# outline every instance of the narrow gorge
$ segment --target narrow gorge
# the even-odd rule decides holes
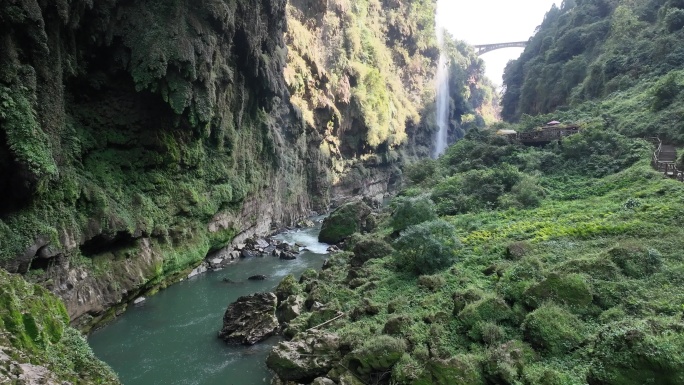
[[[270,384],[275,385],[679,385],[684,384],[684,182],[684,0],[565,0],[561,2],[460,1],[438,0],[1,0],[0,5],[0,385]],[[482,54],[515,46],[523,53],[506,65],[500,90],[486,77]],[[477,49],[460,39],[485,38],[490,31],[503,33]],[[515,29],[532,20],[525,37],[512,37]]]
[[[355,196],[380,197],[401,184],[401,163],[430,155],[436,127],[433,83],[439,57],[434,24],[435,1],[262,0],[249,3],[231,0],[175,1],[74,1],[7,0],[0,5],[0,266],[55,294],[66,306],[53,321],[72,334],[68,324],[85,332],[120,315],[134,298],[155,292],[183,278],[204,260],[230,258],[232,247],[254,235],[265,235]],[[453,42],[449,52],[454,73],[450,81],[461,88],[451,95],[450,125],[454,138],[470,128],[485,125],[479,111],[491,101],[492,89],[481,76],[483,63],[466,44]],[[56,370],[53,350],[67,341],[56,337],[36,346],[32,323],[9,320],[41,310],[24,311],[24,297],[11,290],[1,294],[6,302],[2,346],[31,353],[33,364],[46,366],[56,378],[72,380],[80,375],[78,365]],[[40,336],[50,326],[37,321]],[[4,283],[16,287],[14,276]]]

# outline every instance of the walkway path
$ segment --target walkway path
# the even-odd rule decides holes
[[[657,148],[653,155],[652,164],[655,169],[664,173],[665,176],[684,182],[684,171],[680,170],[676,167],[677,155],[677,150],[675,146],[668,144],[663,144],[657,137],[653,141]]]

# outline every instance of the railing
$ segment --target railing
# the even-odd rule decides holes
[[[650,137],[645,139],[656,145],[656,149],[653,154],[652,159],[652,165],[656,171],[662,172],[667,177],[675,179],[679,181],[684,182],[684,171],[679,170],[676,166],[676,161],[664,161],[660,160],[660,157],[662,149],[662,141],[657,137]]]

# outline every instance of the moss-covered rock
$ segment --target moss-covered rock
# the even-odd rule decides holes
[[[438,290],[445,285],[446,281],[441,275],[421,275],[418,279],[418,285],[428,290],[433,292]]]
[[[366,376],[374,372],[388,371],[393,365],[398,362],[406,350],[406,343],[401,339],[385,335],[380,335],[373,337],[364,343],[363,345],[352,352],[349,358],[350,369],[361,375]]]
[[[12,276],[0,268],[0,344],[4,353],[0,352],[0,379],[6,379],[13,383],[24,383],[18,378],[22,372],[21,365],[28,364],[44,367],[33,372],[44,382],[49,380],[82,384],[101,384],[112,385],[119,384],[117,377],[107,365],[97,359],[81,334],[69,326],[69,320],[64,304],[56,297],[39,286],[28,283],[18,276]]]
[[[453,314],[457,315],[469,304],[478,301],[483,298],[485,294],[482,290],[476,288],[471,287],[454,293],[453,298],[454,303]]]
[[[504,270],[502,277],[498,281],[499,290],[503,295],[505,299],[513,302],[517,302],[523,300],[524,294],[528,288],[544,278],[544,264],[536,257],[531,256],[524,257],[508,268]]]
[[[476,302],[466,305],[462,311],[458,313],[458,317],[465,326],[472,327],[481,322],[500,322],[506,320],[511,319],[513,315],[511,308],[502,298],[492,296],[488,296]]]
[[[610,259],[603,256],[598,256],[594,257],[590,257],[573,259],[559,266],[556,271],[560,274],[576,273],[588,276],[595,280],[607,280],[609,281],[618,280],[621,275],[621,269]]]
[[[591,385],[640,385],[645,384],[676,385],[684,383],[684,324],[678,321],[674,322],[656,319],[644,320],[627,319],[609,324],[600,330],[594,343],[591,355],[591,364],[587,378],[587,382]]]
[[[482,370],[481,358],[473,355],[465,355],[461,354],[446,360],[436,359],[430,360],[426,367],[423,376],[411,384],[413,385],[428,385],[432,384],[439,385],[450,385],[454,384],[465,385],[484,385],[485,382]]]
[[[546,304],[527,315],[522,327],[526,340],[534,347],[551,355],[559,356],[573,350],[583,339],[584,326],[582,321],[578,317],[566,310],[554,304]]]
[[[341,357],[338,350],[339,346],[339,339],[336,335],[321,331],[313,330],[299,335],[291,341],[281,343],[273,348],[267,359],[267,366],[277,374],[281,379],[289,381],[309,382],[320,376],[323,376],[330,371]]]
[[[371,208],[362,201],[354,201],[341,206],[334,211],[324,221],[319,236],[319,241],[326,243],[333,244],[340,242],[353,234],[362,230],[366,219],[371,213]]]
[[[635,242],[623,242],[614,247],[607,252],[608,258],[614,262],[622,271],[627,276],[633,278],[644,278],[660,270],[662,263],[662,257],[656,250],[647,248]]]
[[[552,273],[540,283],[534,285],[524,292],[523,298],[526,304],[535,308],[541,306],[544,302],[549,300],[566,305],[578,310],[582,310],[588,307],[592,303],[593,297],[592,291],[584,276],[579,274],[573,274],[563,275],[556,273]]]
[[[388,243],[381,239],[365,237],[357,241],[353,249],[353,257],[349,260],[352,267],[360,267],[369,260],[382,258],[392,253],[393,249]]]
[[[524,241],[520,241],[516,242],[513,242],[507,245],[505,255],[507,259],[514,260],[519,260],[526,255],[533,249],[532,245],[528,242]]]
[[[412,318],[406,315],[397,315],[389,318],[386,322],[383,328],[383,333],[386,334],[395,336],[400,335],[410,326],[412,322]]]
[[[489,350],[483,364],[483,371],[487,383],[496,384],[514,384],[518,383],[522,375],[525,365],[533,360],[533,352],[531,348],[520,341],[514,340],[505,343]]]

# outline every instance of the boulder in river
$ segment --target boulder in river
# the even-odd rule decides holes
[[[266,280],[267,278],[267,276],[263,275],[253,275],[248,278],[248,280],[255,281]]]
[[[270,292],[266,293],[257,293],[252,295],[240,297],[237,301],[229,305],[224,315],[223,322],[223,327],[218,336],[225,341],[231,343],[240,343],[246,345],[252,345],[265,339],[274,334],[279,325],[278,321],[275,314],[277,303],[277,298],[275,294]]]
[[[267,366],[277,374],[282,380],[308,383],[328,373],[341,358],[339,351],[339,337],[335,334],[318,330],[311,330],[307,332],[298,334],[292,341],[282,342],[273,348],[267,359]]]
[[[279,258],[283,260],[294,260],[297,258],[297,254],[292,252],[282,252]]]
[[[299,228],[310,228],[315,226],[315,224],[312,220],[308,219],[307,219],[299,222],[298,222],[296,227]]]
[[[259,253],[256,251],[246,249],[242,249],[241,252],[241,257],[244,258],[250,258],[259,256]]]

